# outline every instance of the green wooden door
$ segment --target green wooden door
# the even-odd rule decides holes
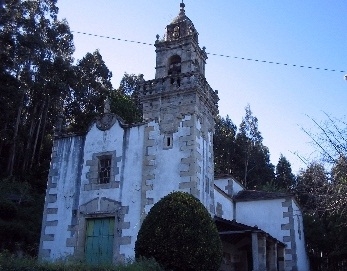
[[[115,222],[113,218],[100,218],[96,219],[87,219],[86,234],[85,250],[86,262],[89,264],[95,265],[112,263],[113,251],[114,229]]]

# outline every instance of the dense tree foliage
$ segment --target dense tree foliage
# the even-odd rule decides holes
[[[312,120],[319,131],[317,135],[304,130],[311,138],[318,151],[321,153],[321,163],[316,162],[311,164],[299,174],[294,191],[304,211],[304,218],[306,237],[309,254],[311,258],[311,265],[314,270],[343,270],[341,266],[346,266],[347,258],[346,242],[347,242],[347,178],[347,128],[346,121],[332,118],[326,114],[328,120],[322,123]]]
[[[11,251],[15,251],[20,253],[24,252],[31,255],[36,255],[41,225],[44,195],[35,189],[27,182],[21,182],[10,180],[2,180],[0,183],[0,250],[5,249]]]
[[[276,166],[275,180],[275,184],[278,188],[283,190],[286,191],[290,191],[293,187],[295,184],[295,176],[292,172],[291,165],[289,161],[281,154],[277,165]]]
[[[308,168],[299,174],[294,191],[300,204],[303,209],[305,234],[308,251],[311,259],[311,263],[313,270],[339,270],[337,264],[342,261],[347,259],[347,252],[346,248],[347,236],[347,217],[345,199],[347,191],[334,177],[334,175],[330,174],[321,164],[313,163],[308,166]],[[336,170],[333,168],[333,172]]]
[[[4,113],[0,118],[2,130],[1,134],[2,140],[0,144],[1,167],[5,169],[2,173],[11,176],[19,171],[23,173],[41,164],[41,156],[47,130],[52,125],[50,116],[55,114],[56,106],[69,89],[63,79],[67,77],[72,60],[71,56],[74,50],[71,33],[66,22],[57,20],[57,8],[54,0],[27,1],[8,0],[0,11],[0,43],[2,47],[0,64],[1,78],[6,83],[1,85],[1,99],[0,104]]]
[[[117,91],[112,88],[111,80],[112,74],[105,64],[99,52],[89,53],[74,65],[72,55],[74,51],[73,38],[67,22],[57,20],[58,9],[54,0],[24,1],[16,0],[7,0],[0,12],[0,89],[1,93],[0,104],[3,112],[0,117],[0,165],[2,169],[1,177],[20,176],[28,177],[28,173],[33,174],[41,174],[48,169],[52,138],[52,132],[58,115],[65,119],[66,132],[84,132],[93,118],[104,111],[104,102],[108,97],[111,101],[111,109],[126,121],[132,123],[141,120],[141,112],[137,104],[136,89],[140,76],[125,74]]]
[[[265,185],[273,182],[275,178],[274,167],[270,161],[270,156],[269,149],[262,144],[262,137],[260,132],[258,129],[258,119],[253,115],[249,105],[245,109],[245,116],[242,121],[238,130],[228,116],[225,118],[217,117],[214,141],[215,167],[215,172],[217,175],[222,174],[231,174],[245,186],[250,189],[259,189]]]
[[[235,140],[236,136],[237,128],[228,116],[225,118],[218,116],[216,120],[215,126],[214,145],[214,156],[215,170],[215,174],[219,175],[220,174],[232,174],[234,170],[235,166],[235,162],[236,144]]]
[[[87,53],[85,57],[80,60],[74,68],[74,79],[70,95],[64,100],[65,106],[65,115],[69,131],[82,131],[87,129],[93,118],[102,113],[103,113],[105,100],[109,97],[112,90],[111,78],[112,74],[105,64],[98,50],[93,53]]]
[[[218,271],[222,258],[222,244],[216,226],[207,210],[200,201],[190,194],[181,192],[173,192],[163,198],[154,205],[144,220],[139,231],[135,245],[135,252],[137,257],[153,258],[168,270],[186,271],[203,270]]]
[[[139,102],[138,93],[138,86],[142,79],[143,81],[143,76],[139,75],[129,74],[125,73],[121,81],[118,89],[113,91],[110,95],[111,107],[111,111],[119,116],[128,123],[136,123],[142,121],[142,110],[141,106]]]

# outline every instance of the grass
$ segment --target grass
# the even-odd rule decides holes
[[[130,260],[127,263],[115,265],[91,266],[84,263],[80,263],[72,261],[59,261],[54,263],[42,262],[37,261],[35,258],[25,257],[20,258],[16,256],[5,251],[0,253],[0,271],[163,271],[157,263],[153,260],[142,260],[138,261]]]

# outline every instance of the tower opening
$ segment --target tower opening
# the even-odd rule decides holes
[[[173,75],[181,73],[181,57],[177,55],[172,55],[169,60],[169,64],[168,75]]]

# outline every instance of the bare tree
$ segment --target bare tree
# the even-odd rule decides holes
[[[326,119],[324,122],[320,123],[311,117],[309,117],[318,129],[318,133],[314,134],[305,129],[302,130],[309,136],[321,155],[322,163],[324,163],[328,179],[325,183],[320,185],[318,190],[312,194],[317,199],[317,210],[329,212],[339,216],[343,216],[347,215],[347,136],[347,122],[343,119],[334,118],[324,112]]]

